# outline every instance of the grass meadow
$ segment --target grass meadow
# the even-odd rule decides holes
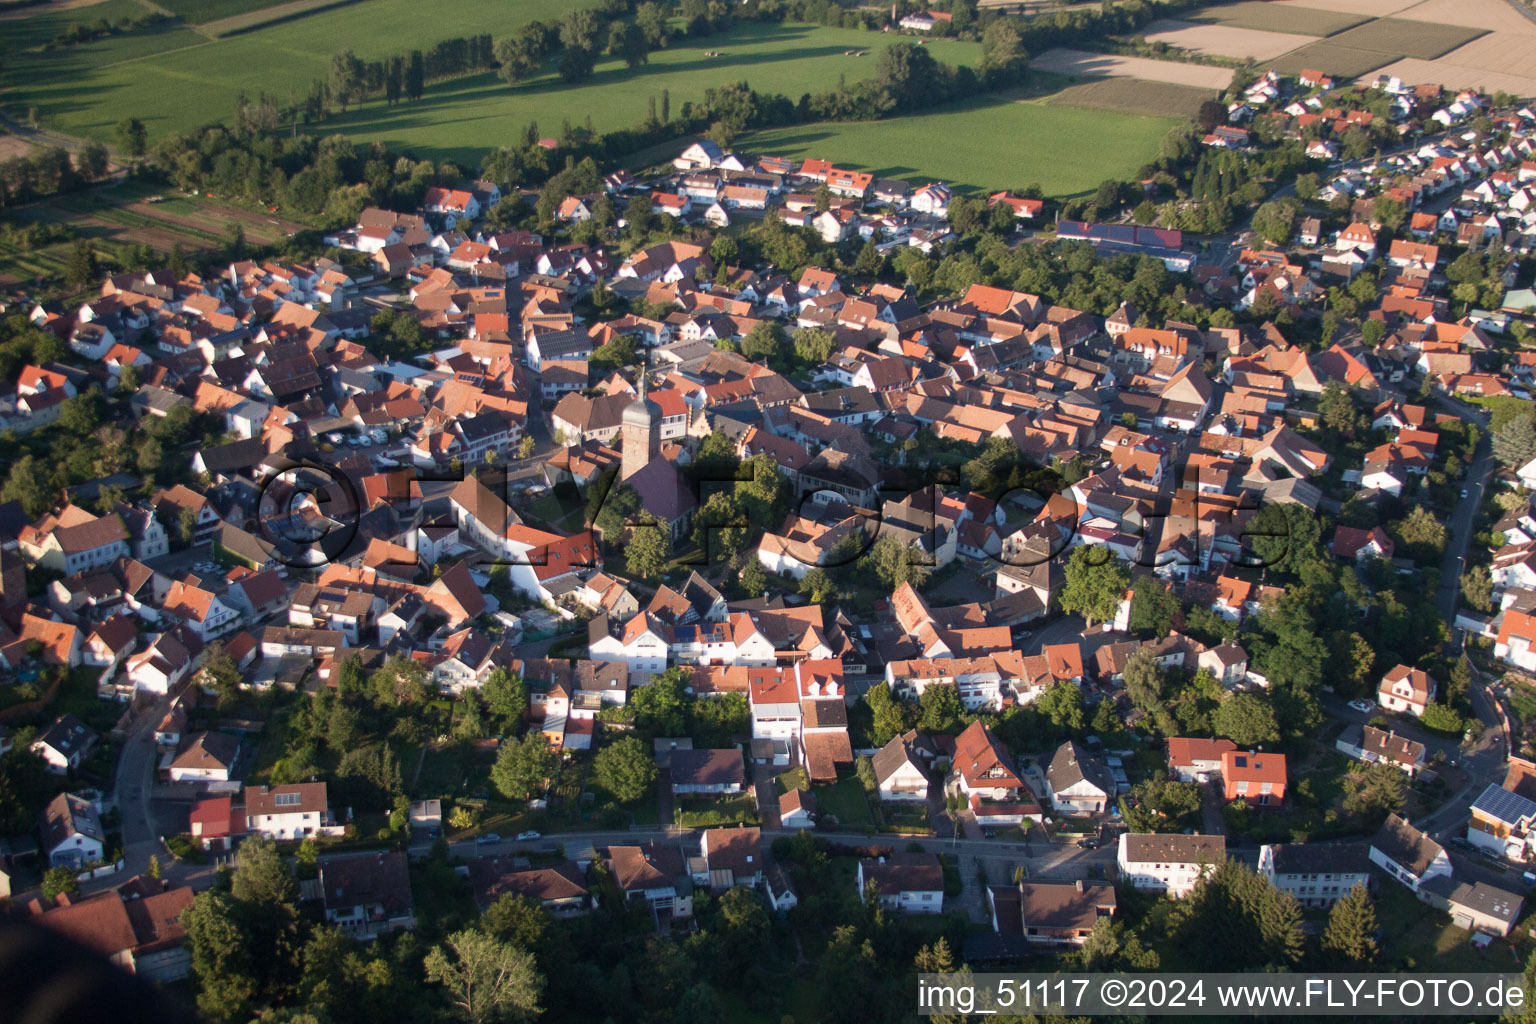
[[[819,157],[884,176],[925,182],[938,179],[969,188],[1019,188],[1037,182],[1048,195],[1075,195],[1090,191],[1107,178],[1124,180],[1155,155],[1169,128],[1184,122],[1177,116],[1152,116],[1041,101],[985,97],[915,115],[873,122],[821,123],[757,132],[741,140],[740,147],[749,152],[802,158]]]
[[[178,25],[50,51],[9,53],[3,71],[5,106],[20,115],[34,107],[43,126],[110,141],[113,126],[126,115],[141,117],[153,136],[231,117],[238,92],[275,94],[281,102],[306,92],[312,79],[326,77],[332,54],[349,46],[360,58],[373,59],[460,35],[487,32],[500,37],[533,18],[554,19],[570,6],[563,0],[529,0],[514,7],[482,0],[464,0],[432,9],[430,35],[423,35],[423,7],[407,0],[365,0],[213,40]],[[422,100],[392,107],[371,100],[312,129],[411,149],[421,156],[475,165],[486,150],[513,138],[531,120],[553,133],[565,119],[604,130],[636,124],[646,115],[649,101],[668,89],[674,109],[713,86],[746,80],[755,90],[793,95],[836,88],[840,78],[855,82],[872,75],[879,49],[896,40],[881,34],[804,25],[754,23],[652,53],[648,64],[630,72],[620,60],[602,60],[592,78],[576,86],[565,85],[551,70],[513,89],[491,72],[430,84]],[[977,44],[933,39],[927,45],[936,58],[951,63],[974,63],[981,54]],[[31,46],[58,34],[71,11],[27,20]],[[867,50],[863,57],[848,56],[848,50]]]

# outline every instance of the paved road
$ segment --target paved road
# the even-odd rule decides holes
[[[1472,411],[1472,407],[1445,399],[1437,399],[1435,404],[1448,408],[1464,418],[1477,423],[1484,433],[1467,473],[1464,497],[1460,499],[1451,516],[1450,528],[1451,536],[1442,564],[1440,588],[1436,599],[1438,608],[1448,623],[1453,623],[1459,598],[1459,579],[1466,567],[1466,558],[1486,489],[1495,467],[1488,429],[1488,415]]]

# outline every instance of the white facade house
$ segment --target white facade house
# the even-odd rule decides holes
[[[1348,895],[1357,884],[1370,889],[1371,870],[1368,846],[1359,842],[1264,844],[1260,850],[1258,871],[1280,890],[1291,894],[1303,908],[1327,907]]]
[[[1129,882],[1137,889],[1182,897],[1190,892],[1201,877],[1223,862],[1226,856],[1225,837],[1217,835],[1192,835],[1137,833],[1122,833],[1119,838],[1117,861],[1121,879]]]
[[[856,872],[857,891],[861,898],[871,884],[881,904],[887,908],[912,913],[942,913],[944,893],[942,866],[937,855],[930,853],[897,853],[887,857],[860,860]]]
[[[273,787],[250,787],[245,790],[247,828],[251,832],[273,840],[299,839],[321,833],[322,829],[332,824],[325,782],[316,782]]]
[[[1370,843],[1369,859],[1393,878],[1415,893],[1427,882],[1440,877],[1449,878],[1452,874],[1452,864],[1444,848],[1396,814],[1391,814]]]

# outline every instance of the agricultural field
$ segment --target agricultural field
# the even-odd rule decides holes
[[[1220,90],[1224,90],[1230,83],[1233,72],[1225,68],[1137,57],[1120,56],[1066,48],[1053,48],[1033,58],[1030,65],[1032,70],[1064,75],[1088,77],[1121,77]]]
[[[1068,86],[1049,98],[1047,102],[1053,105],[1085,107],[1160,117],[1173,116],[1195,117],[1202,102],[1219,96],[1219,90],[1126,78],[1106,78],[1088,81]]]
[[[1343,4],[1329,5],[1339,9],[1325,9],[1321,7],[1292,6],[1289,2],[1279,3],[1252,0],[1248,2],[1217,6],[1182,16],[1188,21],[1215,24],[1237,28],[1278,33],[1298,33],[1314,36],[1329,36],[1367,21],[1374,13],[1353,12]],[[1388,0],[1400,4],[1403,0]]]
[[[562,0],[535,0],[512,9],[482,0],[464,0],[436,11],[432,39],[420,36],[420,6],[403,0],[364,0],[363,6],[340,7],[210,42],[187,29],[176,30],[198,44],[167,52],[119,60],[115,50],[130,39],[114,39],[45,54],[19,54],[5,66],[5,104],[14,112],[34,105],[44,126],[110,141],[113,125],[129,113],[143,118],[153,136],[230,117],[238,91],[264,90],[282,97],[307,90],[312,79],[327,76],[330,58],[346,39],[360,58],[371,59],[459,34],[487,32],[500,36],[533,17],[554,17],[569,6]],[[652,53],[648,64],[631,72],[620,60],[603,59],[590,79],[576,87],[561,82],[552,70],[512,90],[492,72],[431,84],[423,100],[390,108],[375,100],[330,119],[319,130],[411,149],[421,156],[476,165],[485,150],[508,139],[536,120],[553,131],[565,120],[580,124],[589,117],[598,131],[631,125],[645,118],[650,100],[668,90],[674,106],[724,82],[747,81],[757,90],[792,95],[835,88],[841,77],[852,83],[872,74],[879,49],[895,40],[878,34],[805,25],[743,24],[730,31]],[[937,59],[958,64],[979,61],[980,47],[970,43],[933,39],[927,46]],[[230,74],[230,68],[250,69],[247,75]]]
[[[1395,14],[1414,4],[1415,0],[1329,0],[1327,8],[1330,13],[1341,14],[1345,13],[1359,15],[1365,18],[1380,17]],[[1309,10],[1318,10],[1320,0],[1271,0],[1267,5],[1283,10],[1301,8]],[[1504,0],[1494,0],[1501,3]]]
[[[1147,26],[1141,34],[1150,42],[1158,42],[1196,53],[1261,60],[1268,60],[1314,41],[1316,37],[1286,32],[1256,29],[1229,24],[1202,24],[1171,19],[1162,19]]]
[[[885,176],[924,182],[939,179],[973,189],[1019,188],[1037,182],[1047,195],[1083,195],[1108,178],[1124,179],[1133,175],[1141,165],[1155,158],[1168,129],[1185,122],[1182,116],[1150,116],[1052,103],[1042,99],[1012,100],[993,97],[964,102],[924,114],[873,122],[807,124],[755,133],[739,140],[745,151],[799,158],[818,157]]]
[[[1391,54],[1395,56],[1432,60],[1462,46],[1485,33],[1483,29],[1397,18],[1381,18],[1333,36],[1329,41],[1339,45]]]
[[[1315,69],[1337,77],[1358,77],[1396,59],[1398,55],[1379,52],[1341,45],[1329,39],[1315,41],[1264,65],[1283,74],[1296,74],[1305,69]]]
[[[1536,51],[1536,24],[1526,19],[1501,0],[1458,0],[1454,5],[1442,0],[1426,0],[1398,14],[1399,19],[1442,18],[1449,22],[1489,29],[1488,33],[1433,60],[1409,57],[1383,68],[1385,72],[1401,76],[1410,81],[1435,81],[1453,89],[1478,88],[1503,91],[1522,96],[1536,95],[1536,64],[1530,55]]]
[[[156,5],[192,24],[199,24],[259,10],[272,6],[280,0],[155,0]]]
[[[355,3],[360,0],[290,0],[290,2],[261,7],[199,24],[196,29],[202,34],[214,39],[236,34],[281,21],[294,19],[329,8]]]
[[[1423,0],[1391,13],[1397,18],[1479,28],[1528,36],[1536,35],[1536,25],[1505,0]]]
[[[238,222],[249,244],[269,245],[306,228],[304,224],[262,212],[228,205],[205,198],[156,193],[141,184],[125,183],[45,200],[20,209],[15,216],[23,224],[48,224],[66,226],[77,235],[106,246],[147,245],[165,255],[178,245],[188,254],[215,249],[227,243],[230,226]],[[0,240],[0,279],[24,281],[61,274],[72,243],[67,240],[24,252],[16,243]]]

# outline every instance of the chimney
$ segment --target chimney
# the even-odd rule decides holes
[[[1085,891],[1085,883],[1081,878],[1075,881],[1075,887],[1077,892],[1081,893]]]

